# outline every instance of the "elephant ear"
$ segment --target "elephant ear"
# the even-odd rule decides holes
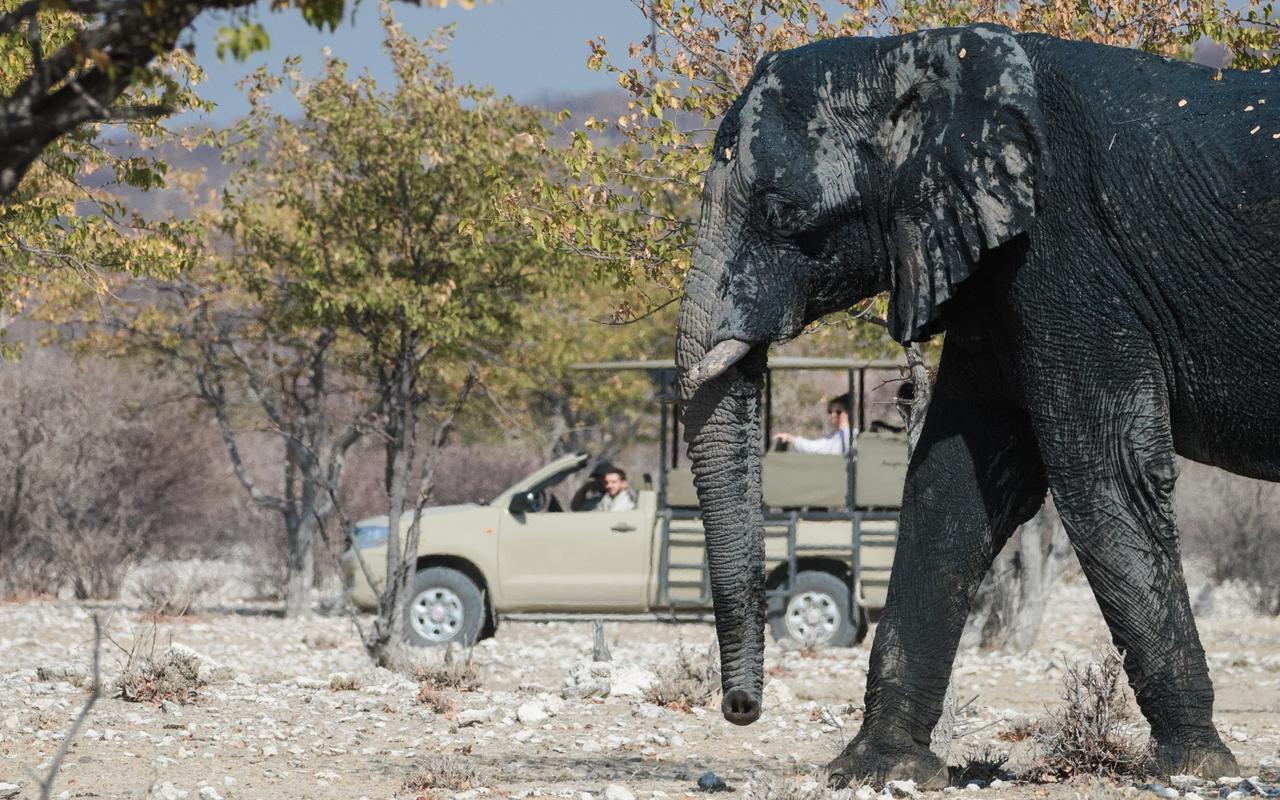
[[[983,254],[1029,229],[1047,166],[1043,145],[1043,126],[1031,63],[1011,31],[997,26],[977,26],[961,29],[944,29],[906,36],[889,57],[898,97],[883,134],[891,176],[890,205],[893,264],[889,321],[891,334],[902,343],[924,339],[940,330],[939,308],[976,269]]]

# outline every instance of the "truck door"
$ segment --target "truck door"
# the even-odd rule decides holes
[[[655,508],[654,492],[641,491],[636,510],[619,512],[604,511],[503,513],[499,543],[499,571],[505,604],[510,611],[646,611],[646,591],[649,579]]]

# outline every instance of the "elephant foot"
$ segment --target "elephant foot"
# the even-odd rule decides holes
[[[879,787],[892,780],[913,780],[920,789],[941,789],[949,785],[949,774],[946,764],[926,747],[913,742],[907,745],[886,743],[857,737],[846,746],[842,753],[827,765],[828,783],[831,788],[837,790],[847,787],[851,783],[869,782]]]
[[[1157,743],[1152,770],[1155,774],[1164,776],[1181,774],[1192,775],[1208,779],[1239,776],[1241,772],[1234,755],[1222,742],[1215,737],[1215,741],[1177,742]]]

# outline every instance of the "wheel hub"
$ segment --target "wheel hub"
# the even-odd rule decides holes
[[[794,639],[805,644],[822,644],[832,640],[842,621],[841,611],[837,602],[830,595],[820,592],[809,591],[797,594],[789,599],[785,612],[785,622],[789,635]]]
[[[429,641],[436,642],[445,642],[455,637],[461,629],[464,617],[463,603],[457,594],[445,587],[429,587],[416,595],[410,602],[409,622],[415,633]]]

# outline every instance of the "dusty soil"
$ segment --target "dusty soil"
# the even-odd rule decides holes
[[[466,797],[601,796],[614,800],[675,798],[695,794],[698,778],[710,769],[743,796],[816,797],[829,794],[806,782],[858,728],[869,647],[806,654],[771,644],[766,657],[771,678],[763,720],[748,728],[731,727],[712,709],[678,710],[651,705],[616,681],[614,696],[562,699],[562,689],[575,665],[591,660],[591,622],[507,622],[472,655],[483,685],[474,692],[444,692],[450,707],[437,714],[414,700],[419,686],[401,675],[369,667],[351,620],[337,616],[298,621],[279,619],[262,606],[239,604],[155,625],[157,655],[171,643],[192,647],[203,658],[202,675],[210,680],[194,705],[125,702],[105,693],[72,746],[53,793],[66,797],[312,798],[413,797],[403,784],[421,765],[439,765],[442,754],[475,773]],[[103,676],[109,682],[119,677],[129,650],[150,652],[151,625],[130,609],[86,608],[69,602],[0,603],[0,796],[38,797],[38,783],[85,699],[84,678],[92,656],[92,611],[101,612],[111,639],[102,646]],[[1057,704],[1064,667],[1087,659],[1107,637],[1086,585],[1060,585],[1038,644],[1030,654],[962,653],[957,670],[960,699],[976,698],[961,717],[962,734],[952,751],[953,764],[986,749],[1011,754],[1013,768],[1034,758],[1031,741],[1009,742],[1010,732]],[[1199,623],[1217,691],[1216,722],[1248,776],[1273,770],[1280,747],[1280,620],[1253,615],[1239,596],[1223,588]],[[680,646],[702,661],[714,636],[710,625],[605,623],[616,670],[635,673],[673,662]],[[1139,791],[1107,783],[1013,783],[980,789],[983,797],[1056,798],[1127,796]],[[1200,786],[1199,796],[1227,796],[1232,787]]]

